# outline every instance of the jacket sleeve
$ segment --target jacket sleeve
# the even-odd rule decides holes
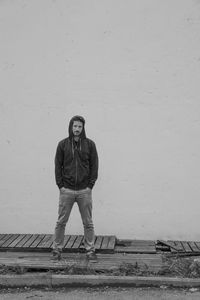
[[[55,177],[56,183],[59,189],[64,186],[63,183],[62,169],[63,169],[64,152],[62,148],[62,146],[60,142],[57,147],[55,158]]]
[[[90,152],[90,173],[88,187],[92,189],[98,177],[98,156],[95,143],[93,142],[91,143]]]

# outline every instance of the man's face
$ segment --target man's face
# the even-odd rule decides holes
[[[73,122],[72,131],[75,137],[79,137],[83,129],[83,125],[82,122],[78,121],[75,121]]]

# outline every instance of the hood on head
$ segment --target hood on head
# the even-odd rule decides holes
[[[85,119],[81,116],[77,115],[73,117],[72,117],[71,121],[70,119],[68,130],[70,139],[72,139],[74,135],[73,134],[72,128],[74,120],[75,121],[79,121],[83,123],[83,129],[81,133],[80,138],[82,139],[86,138],[85,127]]]

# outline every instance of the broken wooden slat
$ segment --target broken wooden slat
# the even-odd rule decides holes
[[[174,241],[168,241],[158,240],[158,242],[169,247],[170,247],[171,251],[176,252],[178,252],[178,249],[177,249],[175,244]]]
[[[2,246],[2,248],[6,248],[10,246],[9,245],[20,235],[18,234],[13,234]]]
[[[175,248],[179,251],[182,252],[184,251],[183,245],[182,245],[181,241],[174,241]],[[176,251],[171,251],[174,252]]]

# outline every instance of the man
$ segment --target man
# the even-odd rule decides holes
[[[79,116],[74,116],[70,121],[68,130],[69,132],[69,136],[58,143],[55,159],[55,175],[56,183],[60,191],[59,203],[58,218],[55,229],[53,248],[53,259],[57,260],[61,259],[61,254],[64,243],[64,237],[66,224],[68,221],[73,204],[77,202],[81,216],[84,228],[84,244],[86,251],[88,260],[96,260],[96,257],[94,243],[94,229],[92,217],[92,189],[98,176],[98,156],[95,144],[94,142],[86,137],[85,128],[85,121],[83,117]]]

